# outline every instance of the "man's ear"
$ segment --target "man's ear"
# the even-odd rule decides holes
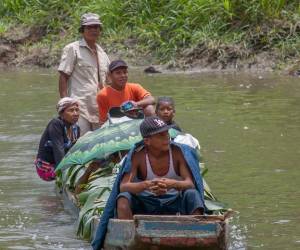
[[[111,72],[110,71],[106,74],[107,76],[107,78],[106,83],[110,85],[112,83],[111,78]]]
[[[148,146],[149,146],[150,143],[149,138],[144,138],[143,141],[144,139],[144,144]]]

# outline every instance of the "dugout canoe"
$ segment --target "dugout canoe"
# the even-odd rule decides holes
[[[230,214],[230,210],[223,215],[201,215],[194,216],[178,215],[172,216],[168,215],[135,215],[133,220],[128,220],[110,219],[104,244],[104,250],[167,250],[172,249],[183,250],[224,250],[228,249],[229,228],[228,221]],[[76,198],[72,192],[65,188],[62,190],[57,189],[57,193],[62,199],[65,208],[73,214],[77,218],[80,211],[76,204]],[[95,218],[92,223],[92,234],[94,238],[100,219],[101,218]]]

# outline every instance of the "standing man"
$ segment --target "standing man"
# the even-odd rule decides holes
[[[102,29],[102,24],[97,14],[91,13],[87,13],[81,16],[81,26],[78,31],[82,34],[82,38],[78,41],[68,44],[63,50],[63,52],[58,70],[60,75],[59,78],[59,92],[61,98],[68,96],[75,98],[79,101],[80,109],[80,117],[78,123],[80,127],[82,135],[89,131],[96,130],[99,126],[98,110],[96,100],[96,96],[99,89],[102,89],[106,82],[106,78],[109,64],[110,62],[108,56],[100,46],[96,42]]]

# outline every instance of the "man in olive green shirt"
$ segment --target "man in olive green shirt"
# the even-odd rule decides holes
[[[105,84],[107,79],[108,66],[110,62],[108,56],[100,46],[96,42],[102,28],[102,25],[97,14],[87,13],[81,17],[81,26],[79,30],[82,34],[82,39],[78,41],[69,44],[64,48],[58,70],[60,74],[59,79],[59,92],[61,97],[69,96],[78,100],[80,107],[80,117],[78,123],[80,127],[82,135],[89,131],[96,130],[99,126],[98,108],[96,101],[96,97],[98,90],[102,88]]]

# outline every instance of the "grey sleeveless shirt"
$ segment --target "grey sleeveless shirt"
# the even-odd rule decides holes
[[[177,175],[175,170],[174,167],[173,157],[171,148],[169,146],[169,166],[168,171],[165,175],[161,176],[156,175],[153,171],[151,165],[148,154],[146,153],[145,158],[146,156],[146,167],[147,171],[146,180],[152,180],[156,178],[158,179],[161,178],[166,178],[171,179],[182,180],[182,177]],[[171,189],[167,191],[167,194],[171,194],[173,195],[178,194],[178,191],[175,189]],[[143,191],[149,194],[153,194],[152,193],[148,191]]]

